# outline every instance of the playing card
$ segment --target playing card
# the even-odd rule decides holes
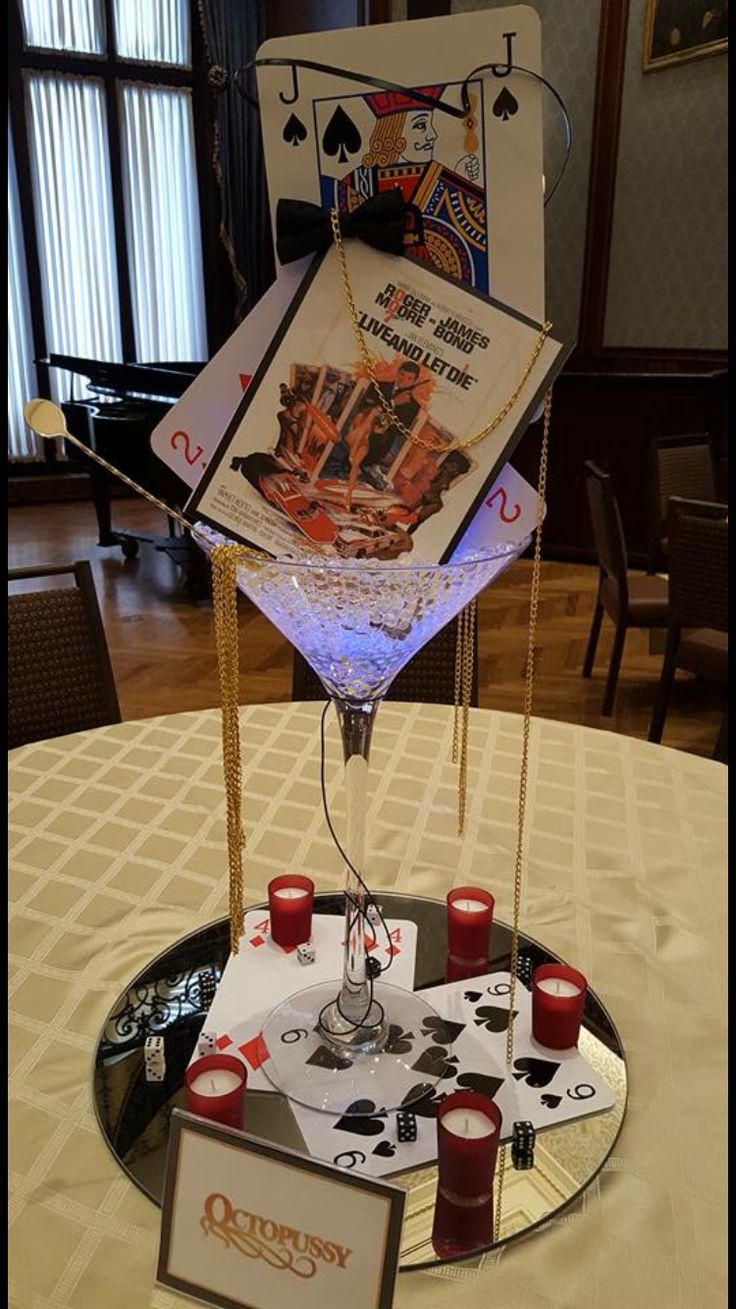
[[[614,1098],[604,1079],[594,1071],[579,1049],[552,1051],[540,1045],[531,1035],[532,994],[524,985],[517,985],[515,992],[514,1056],[511,1072],[515,1084],[520,1118],[531,1121],[536,1130],[572,1119],[604,1111],[614,1106]],[[473,979],[464,985],[463,998],[464,1010],[475,1030],[485,1035],[486,1048],[504,1055],[508,1017],[508,999],[509,975],[499,973],[490,977]]]
[[[479,552],[499,542],[509,542],[515,545],[533,532],[536,523],[538,493],[510,464],[506,464],[485,498],[454,552],[454,557],[465,558],[472,552]]]
[[[302,279],[308,261],[303,260],[280,269],[276,280],[214,357],[199,374],[178,402],[170,409],[151,434],[151,450],[191,488],[195,487],[217,446]]]
[[[388,1113],[366,1094],[360,1113],[354,1110],[337,1118],[294,1105],[294,1112],[309,1152],[344,1168],[379,1177],[422,1166],[436,1159],[436,1108],[445,1095],[458,1090],[475,1090],[495,1100],[503,1119],[501,1141],[511,1141],[515,1121],[531,1121],[536,1130],[611,1108],[615,1100],[603,1078],[593,1070],[579,1050],[548,1052],[531,1038],[531,994],[521,985],[516,987],[514,1011],[514,1056],[510,1076],[506,1061],[506,1035],[509,1019],[510,974],[497,973],[422,991],[439,1016],[427,1018],[418,1033],[395,1032],[389,1040],[390,1053],[400,1041],[407,1054],[405,1105],[417,1118],[417,1140],[407,1143],[398,1140],[396,1111]],[[417,1101],[415,1089],[428,1079],[426,1093]]]
[[[344,919],[335,915],[313,915],[312,940],[316,956],[314,964],[302,965],[298,960],[296,948],[283,948],[272,941],[268,914],[261,909],[246,912],[239,953],[227,961],[213,1005],[205,1021],[205,1028],[217,1032],[219,1049],[240,1056],[248,1066],[248,1085],[253,1089],[273,1090],[272,1084],[260,1069],[268,1054],[260,1035],[263,1023],[273,1008],[298,991],[325,981],[335,980],[337,994],[342,968]],[[386,919],[388,938],[380,924],[366,934],[366,950],[385,966],[392,961],[384,979],[393,986],[413,990],[417,932],[416,924],[405,920]],[[305,1061],[314,1056],[318,1043],[315,1039],[305,1051]]]
[[[446,105],[461,106],[461,83],[481,63],[493,64],[493,70],[469,83],[470,112],[458,118],[399,92],[313,69],[266,65],[258,68],[258,88],[270,202],[273,216],[279,198],[295,198],[350,212],[368,197],[398,186],[413,210],[415,253],[453,276],[537,318],[544,318],[541,86],[533,78],[511,70],[510,64],[541,72],[541,41],[538,15],[529,6],[518,6],[391,24],[389,40],[385,25],[277,38],[259,47],[258,59],[303,58],[388,80]]]

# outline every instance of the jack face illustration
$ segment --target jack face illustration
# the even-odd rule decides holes
[[[366,149],[359,163],[339,179],[334,177],[334,167],[324,159],[320,164],[322,203],[326,209],[335,205],[343,212],[352,212],[365,198],[398,186],[414,214],[415,226],[410,254],[438,265],[443,271],[482,290],[488,290],[489,280],[486,198],[480,179],[482,144],[478,137],[479,124],[475,118],[455,133],[454,146],[441,138],[437,111],[404,93],[379,92],[352,98],[369,109],[373,122]],[[421,94],[439,101],[447,86],[422,87]]]

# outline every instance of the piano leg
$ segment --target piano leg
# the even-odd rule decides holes
[[[93,499],[98,526],[98,546],[110,546],[119,544],[119,537],[112,531],[111,522],[111,511],[110,478],[106,471],[92,460],[87,461]]]

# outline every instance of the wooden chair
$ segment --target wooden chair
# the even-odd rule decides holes
[[[666,652],[649,732],[649,741],[660,742],[677,668],[683,668],[725,688],[728,684],[728,506],[671,497],[668,523],[670,602]],[[714,757],[727,762],[727,715],[719,735]]]
[[[650,573],[666,569],[668,553],[667,532],[669,499],[674,496],[711,503],[716,501],[714,445],[710,434],[703,433],[663,437],[654,440],[651,445],[653,522],[652,531],[653,541],[650,559]]]
[[[73,574],[76,586],[8,595],[8,748],[121,721],[121,715],[91,569],[87,560],[64,566],[35,567],[8,571],[8,583],[27,579]]]
[[[421,649],[399,673],[389,688],[386,699],[409,702],[453,704],[455,700],[455,658],[458,620],[454,619]],[[326,699],[327,695],[321,682],[303,656],[294,650],[292,700],[309,700]],[[478,707],[478,646],[476,625],[471,706]]]
[[[626,633],[629,627],[654,628],[667,626],[667,582],[660,577],[633,577],[628,576],[626,547],[618,505],[613,492],[610,476],[589,460],[585,464],[587,490],[599,568],[599,583],[589,640],[583,668],[583,677],[591,677],[604,611],[615,623],[615,633],[602,710],[603,716],[611,716]]]

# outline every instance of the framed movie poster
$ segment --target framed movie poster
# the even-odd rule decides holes
[[[643,64],[644,71],[649,71],[665,66],[726,51],[728,43],[728,0],[646,0]]]

